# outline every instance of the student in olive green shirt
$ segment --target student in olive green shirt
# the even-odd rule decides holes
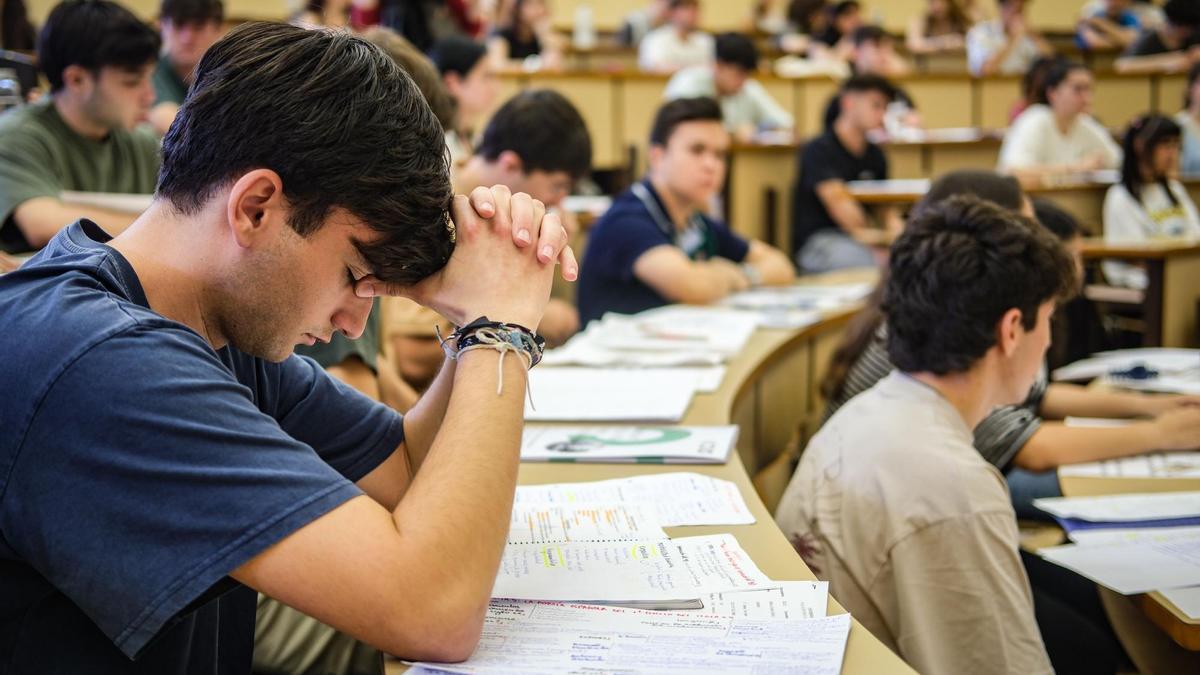
[[[161,28],[162,52],[152,75],[156,96],[149,120],[160,136],[166,133],[187,93],[194,69],[204,54],[223,34],[224,8],[222,0],[163,0],[160,6],[159,19]]]
[[[160,161],[158,142],[150,132],[134,129],[148,113],[154,96],[150,78],[160,38],[129,11],[111,2],[69,0],[58,5],[48,17],[39,42],[38,60],[51,85],[51,95],[39,103],[14,109],[0,116],[0,249],[18,253],[42,248],[61,228],[82,217],[91,219],[113,235],[123,230],[134,219],[130,215],[99,208],[66,206],[59,197],[63,191],[153,193]]]

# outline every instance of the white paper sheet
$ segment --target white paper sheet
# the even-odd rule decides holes
[[[1127,370],[1139,365],[1164,373],[1176,373],[1192,369],[1200,368],[1200,350],[1172,348],[1144,348],[1101,352],[1087,358],[1054,370],[1051,378],[1058,381],[1088,380],[1106,375],[1115,370]]]
[[[1200,537],[1200,526],[1181,526],[1177,527],[1147,528],[1119,528],[1079,529],[1072,532],[1067,536],[1075,543],[1082,545],[1102,545],[1126,543],[1135,543],[1165,536]]]
[[[534,404],[526,403],[525,419],[529,421],[596,421],[677,422],[684,416],[693,396],[700,387],[703,375],[689,369],[609,369],[564,367],[560,368],[536,368],[529,372],[529,387]]]
[[[714,307],[696,307],[673,305],[645,311],[635,315],[606,314],[601,321],[590,324],[586,332],[599,346],[615,349],[650,351],[677,351],[682,349],[714,352],[728,356],[735,355],[743,348],[758,325],[757,316],[752,313]]]
[[[739,309],[758,310],[794,310],[801,309],[830,311],[848,306],[863,299],[873,291],[874,283],[861,283],[822,285],[800,285],[776,288],[760,288],[731,295],[722,303]]]
[[[1099,462],[1071,465],[1065,465],[1059,468],[1059,474],[1063,476],[1123,478],[1200,478],[1200,452],[1174,452],[1170,453],[1158,453],[1107,460]]]
[[[753,524],[755,519],[735,483],[693,472],[671,472],[600,481],[517,486],[515,504],[621,503],[651,505],[657,509],[658,522],[664,527],[687,526]]]
[[[1200,585],[1200,535],[1156,532],[1146,529],[1146,534],[1134,540],[1108,544],[1070,545],[1042,549],[1038,552],[1047,560],[1068,568],[1119,593],[1128,595],[1156,590]]]
[[[471,658],[460,664],[420,664],[427,672],[550,675],[587,672],[622,673],[741,674],[783,672],[810,675],[839,675],[851,624],[849,614],[809,620],[757,620],[674,612],[669,613],[571,604],[492,601],[487,614],[480,643]]]
[[[712,593],[702,598],[704,608],[699,613],[749,619],[812,619],[826,616],[828,603],[828,581],[784,581],[776,582],[780,588],[717,593]]]
[[[1168,589],[1162,591],[1163,596],[1187,616],[1191,619],[1195,620],[1200,619],[1200,587],[1187,587],[1189,588]]]
[[[1093,522],[1117,522],[1191,517],[1200,516],[1200,492],[1172,492],[1168,493],[1146,493],[1091,497],[1071,497],[1034,499],[1034,506],[1054,516],[1082,519]]]
[[[724,464],[737,439],[739,429],[735,426],[691,427],[676,426],[666,427],[624,426],[589,427],[527,425],[524,429],[521,452],[521,461],[584,462],[635,462],[697,464]]]
[[[714,535],[622,543],[514,544],[506,546],[492,594],[496,598],[577,602],[672,601],[696,599],[713,592],[773,587],[777,585],[762,573],[731,534]]]
[[[657,510],[652,506],[633,504],[595,504],[591,505],[573,504],[528,504],[514,504],[507,544],[537,544],[554,543],[639,541],[668,538],[657,522]]]

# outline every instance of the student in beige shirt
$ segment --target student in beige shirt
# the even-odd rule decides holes
[[[884,309],[888,317],[889,353],[898,370],[842,407],[810,442],[776,512],[778,524],[816,574],[830,582],[832,594],[874,634],[920,672],[928,674],[1048,673],[1052,668],[1036,623],[1030,586],[1019,555],[1016,522],[1003,477],[974,450],[972,430],[994,407],[1021,402],[1036,378],[1050,340],[1049,321],[1057,299],[1071,292],[1076,282],[1072,260],[1061,245],[1037,224],[975,197],[965,196],[942,201],[918,213],[891,249],[891,271],[885,290]]]

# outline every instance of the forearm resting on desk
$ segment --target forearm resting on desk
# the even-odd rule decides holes
[[[690,304],[708,304],[721,299],[733,292],[749,288],[749,281],[737,265],[723,258],[701,261],[692,261],[678,248],[668,245],[654,247],[638,257],[633,266],[634,275],[669,301]]]
[[[121,233],[136,219],[136,215],[90,206],[67,205],[53,197],[38,197],[26,201],[17,206],[13,213],[14,221],[31,246],[39,249],[43,247],[63,228],[81,218],[86,218],[98,224],[104,231],[113,236]]]
[[[477,642],[507,534],[517,474],[525,383],[523,363],[518,356],[485,349],[464,354],[456,365],[445,420],[420,471],[397,508],[391,513],[372,500],[358,496],[301,528],[234,571],[234,578],[338,629],[390,653],[411,659],[453,661],[468,657]],[[507,358],[501,394],[497,395],[498,359]]]

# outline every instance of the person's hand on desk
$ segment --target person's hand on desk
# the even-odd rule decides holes
[[[465,324],[481,316],[529,327],[538,326],[548,302],[555,264],[562,263],[564,279],[574,281],[578,274],[578,265],[558,216],[546,213],[545,205],[523,193],[511,194],[505,185],[473,190],[470,197],[455,196],[451,211],[456,233],[456,245],[449,261],[443,269],[414,286],[387,284],[372,276],[359,279],[356,291],[360,297],[395,295],[407,297],[432,309],[457,324]]]
[[[1200,449],[1200,407],[1191,406],[1173,408],[1162,413],[1154,420],[1153,428],[1157,436],[1157,445],[1161,450],[1172,451],[1179,451]]]
[[[741,266],[725,258],[719,257],[715,257],[705,262],[704,264],[720,273],[726,281],[728,285],[728,292],[732,293],[746,290],[750,288],[752,284],[750,280]]]

